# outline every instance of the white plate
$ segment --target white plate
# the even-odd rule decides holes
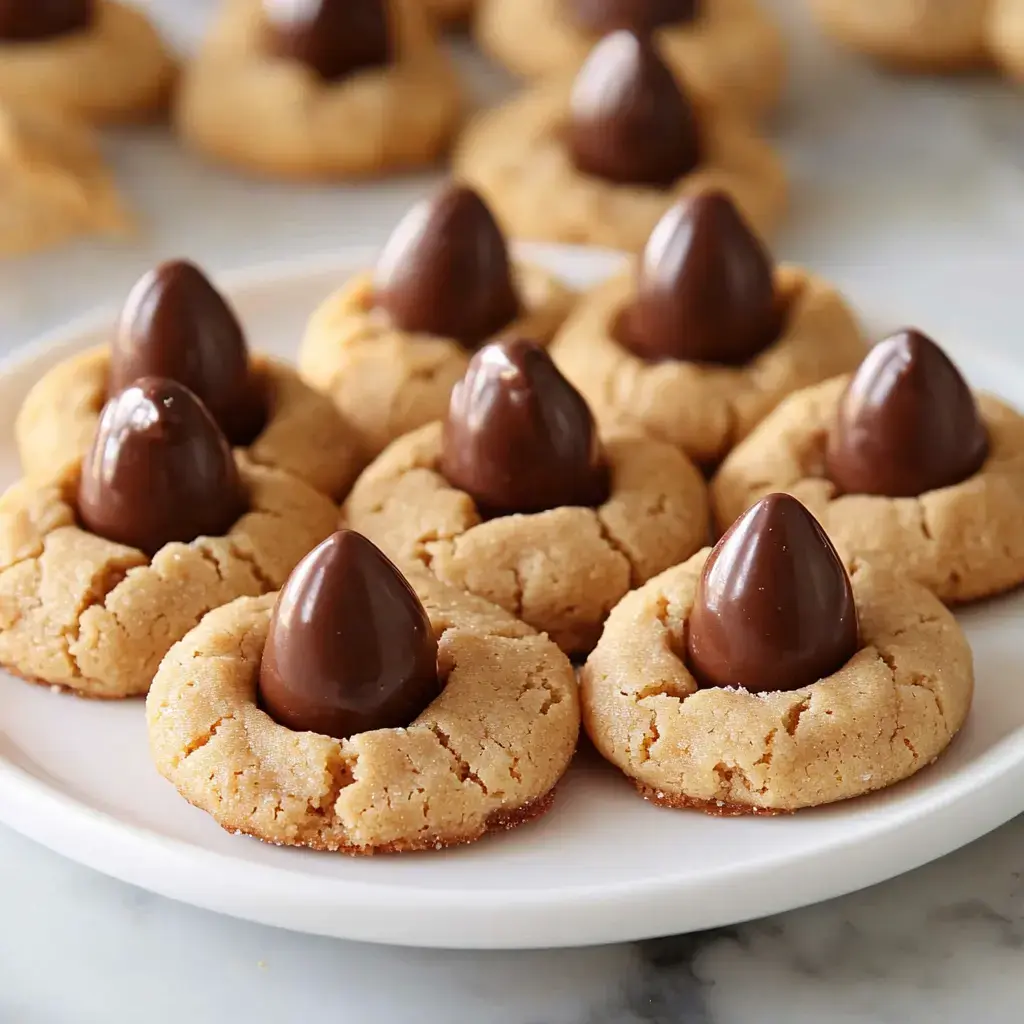
[[[355,859],[273,847],[223,832],[203,813],[189,806],[157,774],[148,761],[142,702],[96,703],[31,686],[0,674],[0,819],[51,848],[92,867],[172,898],[252,920],[351,939],[440,947],[544,947],[617,941],[724,925],[834,896],[900,873],[968,842],[1024,809],[1024,690],[1020,677],[1024,596],[1015,595],[968,610],[961,617],[975,649],[978,684],[975,706],[966,728],[945,757],[914,779],[878,795],[822,810],[776,819],[719,819],[655,808],[638,799],[624,779],[590,753],[573,765],[551,813],[539,822],[462,849],[433,854]],[[275,269],[237,279],[229,289],[257,347],[292,354],[308,311],[366,256],[350,253],[343,259]],[[950,270],[950,289],[934,277],[900,300],[932,311],[925,326],[939,332],[976,382],[1024,404],[1024,372],[1010,359],[961,344],[962,299],[973,287],[961,267]],[[45,368],[105,336],[110,315],[62,332],[0,368],[0,471],[4,484],[17,475],[11,427],[24,392]],[[608,254],[535,248],[534,255],[576,281],[594,280],[614,263]],[[894,293],[891,272],[859,268],[844,279],[878,316]],[[975,271],[974,291],[991,292],[991,267],[986,277]]]

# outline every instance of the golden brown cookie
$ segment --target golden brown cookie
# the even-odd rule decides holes
[[[452,339],[426,333],[409,332],[396,327],[391,318],[373,305],[373,273],[364,271],[327,299],[313,314],[300,347],[298,363],[303,380],[332,398],[347,423],[357,432],[360,445],[369,454],[380,453],[392,440],[445,415],[452,386],[464,373],[472,352]],[[504,329],[546,343],[563,322],[573,302],[573,293],[552,275],[535,265],[521,262],[514,265],[514,277],[521,304],[520,316]]]
[[[891,66],[912,71],[935,72],[970,70],[984,65],[990,61],[988,41],[993,35],[993,11],[1000,6],[998,0],[899,0],[888,0],[884,3],[859,3],[855,0],[809,0],[810,9],[826,33],[841,44]]]
[[[303,382],[293,369],[275,360],[254,355],[251,368],[267,399],[267,423],[244,452],[247,461],[287,472],[335,499],[343,497],[366,460],[352,428],[348,426],[328,399]],[[93,442],[100,413],[108,394],[110,348],[104,344],[58,364],[34,385],[18,413],[14,432],[23,468],[28,475],[43,474],[80,459]]]
[[[681,653],[708,549],[626,596],[612,612],[600,642],[580,673],[584,726],[599,751],[628,776],[647,799],[669,806],[726,814],[790,811],[854,797],[894,784],[933,762],[962,727],[973,693],[972,657],[967,641],[952,615],[924,588],[879,566],[856,562],[850,576],[860,623],[860,649],[837,671],[808,686],[785,692],[754,692],[732,687],[700,688]]]
[[[80,527],[75,498],[81,470],[81,461],[66,466],[56,478],[29,477],[12,486],[0,499],[0,665],[29,680],[68,689],[87,697],[116,698],[144,694],[165,652],[209,611],[239,596],[263,594],[279,588],[299,558],[333,530],[336,507],[323,495],[283,472],[255,465],[239,455],[237,461],[249,507],[224,536],[199,538],[189,543],[169,543],[150,558],[140,550],[104,539]]]
[[[342,741],[314,732],[297,732],[277,723],[256,704],[257,686],[276,596],[241,599],[206,616],[164,659],[146,702],[150,747],[157,768],[188,801],[211,814],[222,827],[280,844],[359,854],[434,849],[474,841],[489,831],[514,827],[545,812],[574,752],[579,728],[578,695],[571,664],[552,642],[486,601],[452,590],[421,570],[408,573],[437,640],[437,667],[444,689],[407,728],[384,728],[357,733]]]
[[[701,0],[695,21],[666,25],[655,31],[666,61],[672,69],[692,83],[694,90],[715,104],[745,115],[760,115],[772,109],[780,99],[785,79],[785,48],[780,31],[755,0]],[[581,65],[599,36],[576,25],[567,11],[569,0],[482,0],[475,24],[475,34],[483,49],[514,73],[534,78],[573,70]]]
[[[713,188],[728,194],[759,233],[767,235],[777,226],[786,205],[786,174],[774,151],[745,120],[709,104],[686,78],[682,100],[665,96],[667,85],[650,65],[659,60],[657,52],[629,53],[630,45],[648,52],[648,44],[620,32],[602,41],[575,81],[561,77],[533,86],[501,107],[480,114],[465,130],[453,158],[456,174],[479,190],[509,233],[515,237],[640,250],[660,218],[675,202]],[[571,125],[594,114],[606,123],[587,123],[588,139],[604,160],[622,163],[612,177],[583,169],[569,144]],[[666,151],[690,168],[665,184],[639,184],[629,172],[636,166],[640,178],[650,169],[639,165],[666,159]],[[624,97],[630,94],[621,77],[634,75],[650,93],[648,102],[610,114],[600,109],[602,94]],[[637,109],[651,110],[650,123],[627,126],[616,141],[608,126],[637,117]],[[677,131],[687,137],[667,141]],[[647,139],[644,153],[636,139]]]
[[[86,126],[53,111],[0,101],[0,255],[11,255],[52,246],[79,235],[97,234],[120,237],[131,233],[133,220],[123,204],[94,137]]]
[[[343,522],[369,538],[402,565],[421,562],[445,583],[492,601],[550,636],[568,653],[586,652],[594,645],[607,612],[627,592],[666,567],[684,559],[706,541],[708,527],[705,489],[699,472],[680,452],[665,443],[630,437],[611,437],[604,444],[610,472],[610,497],[597,507],[562,507],[528,515],[504,515],[486,519],[468,494],[450,485],[439,470],[442,452],[442,423],[433,423],[395,441],[359,478],[343,510]]]
[[[53,107],[89,122],[119,122],[145,120],[164,111],[176,74],[176,63],[148,18],[135,7],[117,0],[96,0],[94,5],[80,4],[84,12],[79,26],[50,24],[48,14],[59,19],[55,7],[45,3],[24,3],[25,13],[12,15],[11,19],[17,38],[0,38],[0,100]]]
[[[556,338],[550,351],[559,367],[589,401],[600,423],[633,428],[676,445],[701,465],[714,465],[791,391],[855,366],[865,349],[856,320],[838,293],[827,283],[800,267],[780,266],[774,272],[774,287],[784,312],[784,326],[775,341],[745,364],[736,366],[671,360],[647,361],[618,342],[614,329],[622,312],[636,297],[635,275],[630,272],[617,276],[583,299]]]
[[[176,124],[183,139],[202,153],[243,169],[278,177],[312,179],[372,177],[433,163],[445,152],[460,119],[462,103],[457,75],[446,53],[440,49],[420,0],[387,0],[392,59],[381,65],[362,66],[336,76],[322,75],[301,57],[298,44],[291,55],[274,52],[268,41],[268,24],[258,0],[228,0],[193,65],[187,70],[176,106]],[[303,51],[314,56],[324,51],[316,42]]]
[[[724,462],[711,485],[716,523],[723,527],[767,491],[785,491],[796,496],[813,512],[843,556],[864,559],[889,573],[902,574],[926,586],[947,603],[963,602],[1002,592],[1024,581],[1024,417],[992,396],[976,395],[980,414],[988,435],[988,454],[980,470],[961,482],[906,498],[872,494],[840,493],[824,472],[826,441],[850,377],[844,376],[790,395]]]

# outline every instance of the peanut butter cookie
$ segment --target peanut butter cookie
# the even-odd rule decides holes
[[[95,234],[120,237],[131,233],[132,218],[124,207],[92,133],[83,124],[51,110],[0,101],[0,256],[13,255],[57,245],[79,235]]]
[[[176,75],[176,63],[147,17],[134,6],[114,0],[23,0],[3,3],[0,13],[0,100],[51,107],[88,122],[134,121],[147,119],[165,110]]]
[[[779,158],[746,121],[708,104],[685,79],[678,81],[664,64],[654,42],[620,30],[599,42],[574,80],[561,77],[533,86],[501,107],[483,113],[466,128],[453,160],[457,175],[478,188],[506,229],[517,237],[640,250],[657,222],[678,200],[711,188],[727,192],[758,231],[767,234],[777,225],[786,204],[786,179]]]
[[[700,473],[679,451],[662,442],[628,436],[599,438],[584,400],[560,375],[541,348],[519,339],[487,346],[475,355],[464,378],[456,386],[447,418],[397,440],[360,476],[343,510],[343,520],[404,565],[419,562],[444,582],[492,601],[552,637],[568,654],[586,652],[594,645],[608,611],[631,588],[696,551],[706,541],[708,527],[706,497]]]
[[[337,511],[329,500],[295,478],[232,455],[213,418],[191,392],[174,382],[145,377],[108,401],[87,458],[65,466],[55,477],[26,477],[0,497],[0,666],[29,680],[69,689],[83,696],[114,698],[145,694],[162,656],[207,612],[241,595],[259,595],[278,588],[299,559],[332,531]]]
[[[461,117],[461,93],[455,70],[435,39],[433,26],[420,0],[319,0],[301,5],[272,0],[227,0],[211,33],[184,79],[175,111],[178,129],[185,141],[207,155],[240,168],[277,177],[305,179],[335,179],[376,176],[433,163],[445,152]]]
[[[280,362],[248,354],[244,334],[235,314],[198,268],[187,262],[175,261],[162,264],[142,278],[130,294],[112,344],[101,346],[66,360],[44,375],[31,390],[16,418],[15,433],[23,469],[32,476],[81,459],[93,442],[101,409],[108,396],[140,377],[152,374],[179,380],[197,394],[212,412],[232,444],[245,449],[248,461],[284,470],[334,498],[341,499],[366,461],[356,436],[329,399],[303,383],[294,371]]]
[[[209,813],[224,828],[280,844],[357,854],[435,849],[475,840],[492,830],[512,828],[545,812],[575,749],[579,727],[578,693],[571,665],[553,643],[493,605],[450,589],[422,570],[404,577],[360,535],[345,531],[328,539],[299,565],[279,597],[244,598],[209,614],[164,660],[146,702],[150,745],[157,768],[190,802]]]
[[[568,314],[574,295],[555,278],[539,267],[510,259],[503,235],[486,206],[471,189],[450,184],[412,208],[387,242],[374,271],[358,274],[320,306],[311,319],[299,352],[299,370],[305,380],[331,397],[347,423],[356,430],[363,450],[375,455],[397,437],[444,416],[452,387],[465,371],[473,350],[491,336],[512,330],[547,344]]]
[[[582,299],[550,348],[557,365],[588,400],[601,425],[639,431],[674,444],[703,466],[713,466],[790,392],[854,367],[866,350],[856,320],[834,288],[804,269],[792,266],[772,267],[770,256],[725,195],[707,191],[671,208],[654,230],[635,269],[610,280]]]
[[[875,345],[854,376],[844,376],[793,394],[726,458],[711,487],[716,520],[722,528],[765,492],[783,490],[796,496],[813,512],[844,557],[868,560],[879,568],[921,582],[949,604],[990,596],[1024,582],[1024,416],[988,395],[973,396],[954,366],[932,341],[916,331],[906,331]]]
[[[692,83],[695,91],[716,105],[755,117],[775,107],[781,95],[785,78],[785,49],[780,31],[755,0],[678,0],[657,4],[615,0],[482,0],[475,26],[477,40],[488,53],[513,72],[530,77],[546,76],[577,69],[603,34],[620,29],[654,33],[669,68]]]
[[[972,656],[967,641],[952,615],[925,588],[883,568],[855,560],[849,575],[817,523],[796,499],[776,493],[749,509],[713,551],[705,550],[625,597],[611,614],[602,638],[580,674],[584,725],[598,750],[632,780],[643,796],[662,805],[725,814],[789,812],[858,796],[902,781],[936,759],[965,722],[973,692]]]

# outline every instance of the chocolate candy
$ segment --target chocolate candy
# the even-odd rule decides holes
[[[201,536],[222,536],[246,510],[246,496],[229,446],[210,414],[195,395],[179,382],[151,377],[138,380],[106,402],[92,447],[84,459],[78,491],[78,514],[87,530],[116,543],[126,544],[151,556],[171,541],[189,542]]]
[[[403,218],[383,249],[376,268],[374,287],[375,305],[387,312],[397,327],[406,331],[427,333],[455,340],[471,349],[507,326],[518,315],[519,305],[505,239],[492,214],[476,192],[466,187],[450,184],[430,198],[420,202]]]
[[[386,0],[262,0],[267,32],[267,46],[274,55],[302,62],[326,81],[333,81],[362,69],[386,65],[391,58],[392,48]]]
[[[84,30],[93,23],[95,12],[94,0],[0,0],[0,42],[39,42]]]
[[[911,497],[958,483],[973,475],[984,463],[988,450],[988,438],[971,391],[953,363],[932,340],[916,330],[906,330],[881,342],[869,352],[844,392],[826,444],[826,474],[842,493]]]
[[[242,329],[232,310],[199,269],[186,261],[165,262],[142,278],[129,294],[111,350],[109,393],[114,394],[141,377],[154,376],[180,381],[201,399],[233,445],[249,444],[264,426],[266,399],[250,372],[248,353]]]
[[[859,649],[857,613],[850,580],[831,542],[809,511],[792,496],[776,493],[761,499],[734,523],[711,552],[702,573],[689,620],[686,649],[689,668],[701,687],[741,687],[753,693],[800,689],[838,671]]]
[[[562,6],[570,21],[583,31],[599,36],[622,29],[645,33],[665,25],[690,23],[699,15],[699,0],[563,0]]]
[[[779,334],[782,317],[774,288],[772,262],[767,252],[726,194],[710,191],[673,206],[656,226],[645,248],[638,270],[636,299],[619,319],[616,332],[621,343],[642,357],[651,361],[669,359],[730,365],[743,365],[771,344]]]
[[[593,417],[584,399],[558,370],[542,347],[522,339],[508,339],[485,346],[473,357],[463,379],[454,386],[444,430],[441,471],[452,485],[470,494],[484,516],[532,513],[564,506],[597,506],[607,498],[609,487],[608,473]]]
[[[581,69],[572,88],[570,112],[566,138],[573,164],[582,172],[616,183],[666,188],[694,169],[700,161],[700,141],[694,110],[648,38],[620,30],[599,41]]]
[[[437,643],[422,604],[402,574],[368,539],[347,529],[332,535],[303,559],[289,577],[277,600],[262,660],[258,687],[260,706],[278,722],[296,731],[310,731],[341,739],[372,730],[408,726],[438,695],[442,689],[437,670]]]

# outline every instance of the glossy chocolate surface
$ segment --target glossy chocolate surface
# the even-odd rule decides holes
[[[608,472],[592,414],[583,397],[560,373],[546,352],[535,343],[521,339],[510,339],[488,345],[475,354],[463,379],[454,388],[445,425],[441,471],[452,485],[471,495],[484,516],[532,513],[564,506],[597,506],[607,499],[609,485]]]
[[[442,691],[437,670],[437,643],[422,603],[401,573],[370,541],[354,531],[343,530],[329,537],[298,564],[278,597],[262,659],[258,688],[261,707],[278,722],[296,731],[310,731],[342,739],[370,730],[408,726]]]
[[[619,319],[616,333],[623,344],[641,357],[653,361],[669,359],[714,364],[743,365],[775,341],[782,327],[782,313],[774,288],[772,259],[726,194],[707,192],[671,207],[653,231],[638,266],[636,298]]]
[[[849,576],[827,536],[809,511],[792,496],[773,493],[757,502],[732,525],[710,554],[700,579],[686,638],[687,664],[701,687],[741,687],[751,692],[785,691],[802,688],[838,671],[859,648],[857,613]]]
[[[467,348],[475,347],[515,320],[520,308],[505,238],[487,206],[473,189],[451,183],[412,208],[392,234],[378,261],[374,282],[374,301],[400,329],[454,339]]]
[[[297,60],[313,70],[324,80],[334,81],[359,70],[386,65],[393,55],[386,0],[262,0],[268,49],[277,56]]]
[[[956,367],[935,343],[919,331],[906,330],[879,343],[867,354],[843,395],[826,446],[826,474],[842,493],[911,497],[964,481],[980,469],[988,453],[988,436],[971,391]]]
[[[143,276],[129,294],[111,349],[109,393],[114,395],[140,377],[162,377],[180,382],[197,395],[217,421],[233,445],[248,445],[262,429],[266,417],[265,396],[251,373],[248,352],[242,328],[231,308],[199,269],[186,261],[169,261]]]
[[[78,493],[78,513],[83,526],[94,534],[152,555],[172,541],[190,542],[200,536],[222,536],[246,510],[246,496],[229,446],[212,417],[195,395],[180,383],[151,377],[138,380],[111,398],[104,407],[92,447],[84,459]]]
[[[700,0],[562,0],[562,7],[569,20],[583,31],[599,36],[623,29],[644,33],[666,25],[683,24],[695,21],[700,12]]]
[[[691,171],[700,163],[701,151],[696,113],[649,39],[621,30],[604,37],[594,48],[573,83],[566,139],[570,156],[578,171],[615,183],[666,188]]]
[[[0,0],[0,43],[41,42],[68,34],[85,30],[92,24],[95,16],[95,0]]]

